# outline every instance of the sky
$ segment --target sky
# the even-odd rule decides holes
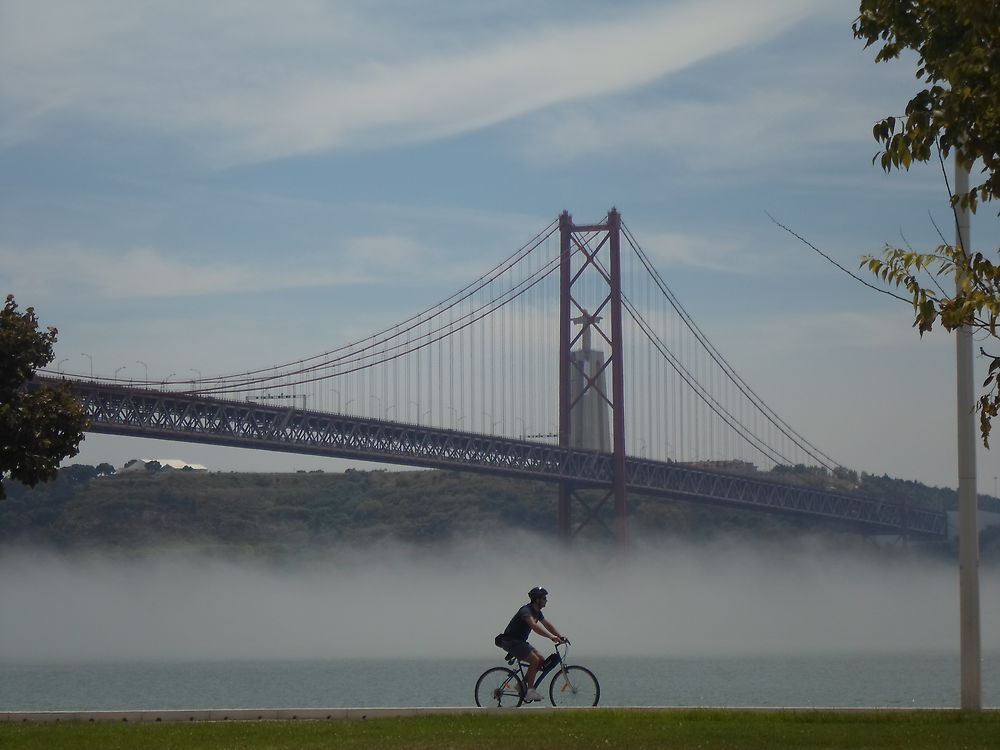
[[[850,469],[956,487],[954,340],[946,334],[916,335],[909,305],[865,287],[774,223],[777,219],[850,270],[888,243],[931,249],[953,233],[941,165],[932,164],[886,175],[876,164],[872,125],[883,116],[900,114],[917,87],[913,58],[879,66],[850,31],[858,4],[833,0],[716,0],[447,3],[436,0],[297,1],[293,3],[0,0],[0,271],[0,290],[59,330],[55,364],[62,372],[141,378],[209,376],[287,362],[329,349],[401,320],[449,295],[519,247],[566,209],[579,221],[598,220],[614,205],[701,329],[766,403],[820,449]],[[179,458],[218,470],[339,470],[351,464],[331,459],[92,435],[71,462],[121,464],[135,457]],[[997,217],[986,208],[972,219],[973,247],[1000,245]],[[1000,461],[980,450],[979,491],[996,494]]]

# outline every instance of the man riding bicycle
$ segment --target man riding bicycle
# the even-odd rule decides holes
[[[541,701],[542,697],[533,687],[536,674],[545,659],[527,640],[532,630],[558,644],[566,639],[556,629],[551,622],[544,618],[541,611],[547,604],[547,589],[536,587],[528,591],[529,603],[521,607],[510,621],[503,633],[497,636],[495,644],[527,664],[525,702]]]

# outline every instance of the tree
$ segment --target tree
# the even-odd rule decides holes
[[[88,423],[83,409],[66,384],[47,386],[27,390],[23,387],[33,376],[35,370],[50,363],[54,357],[53,348],[58,330],[50,326],[45,332],[38,330],[38,321],[32,307],[20,313],[12,295],[8,295],[0,317],[0,448],[0,498],[5,497],[2,479],[10,477],[30,486],[55,477],[61,460],[75,455]]]
[[[994,0],[862,0],[853,29],[855,37],[866,41],[866,47],[881,43],[875,62],[895,60],[907,49],[918,55],[916,77],[926,84],[907,104],[902,117],[888,116],[874,125],[873,134],[883,149],[875,158],[886,171],[908,167],[914,162],[926,162],[937,156],[942,162],[953,152],[960,165],[968,169],[980,163],[983,180],[962,195],[949,192],[952,206],[975,210],[977,205],[1000,197],[1000,5]],[[881,256],[863,256],[861,265],[888,284],[907,289],[915,314],[914,325],[921,335],[939,325],[950,332],[967,325],[997,341],[997,322],[1000,315],[1000,267],[981,253],[968,253],[962,242],[954,245],[944,243],[926,254],[887,245]],[[982,346],[980,352],[991,361],[978,403],[981,437],[987,448],[993,419],[1000,413],[1000,355],[988,353]],[[941,277],[954,278],[954,291],[946,291],[936,280]]]

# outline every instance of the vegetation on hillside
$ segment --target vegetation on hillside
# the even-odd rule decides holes
[[[141,471],[115,473],[109,464],[95,466],[76,465],[62,469],[55,480],[32,488],[12,481],[8,499],[0,503],[0,545],[31,545],[63,550],[96,550],[131,553],[180,546],[214,554],[278,559],[325,554],[340,547],[364,545],[385,539],[430,546],[454,539],[484,537],[520,530],[553,537],[556,532],[556,490],[551,484],[448,471],[361,471],[278,474]],[[629,499],[633,533],[640,537],[702,539],[726,535],[752,540],[776,540],[809,534],[822,534],[845,546],[864,543],[857,533],[830,523],[633,495]],[[955,507],[955,491],[872,475],[833,477],[787,467],[780,473],[788,480],[854,490],[890,501],[940,509]],[[597,523],[589,525],[582,534],[594,540],[611,540]],[[1000,538],[984,532],[984,557],[1000,548]],[[608,507],[604,519],[611,526]]]

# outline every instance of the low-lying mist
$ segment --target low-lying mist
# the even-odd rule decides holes
[[[928,650],[958,651],[958,564],[862,551],[840,552],[812,542],[796,542],[794,548],[758,547],[723,541],[700,544],[674,542],[632,549],[628,554],[569,547],[507,531],[490,541],[468,542],[434,549],[388,544],[338,551],[326,559],[292,564],[237,563],[180,551],[130,559],[21,550],[0,553],[0,662],[119,660],[308,659],[363,657],[447,658],[499,655],[492,642],[535,584],[551,591],[546,616],[574,642],[574,657],[644,655],[686,656]],[[983,650],[1000,646],[1000,612],[996,600],[998,571],[984,569],[981,579]]]

